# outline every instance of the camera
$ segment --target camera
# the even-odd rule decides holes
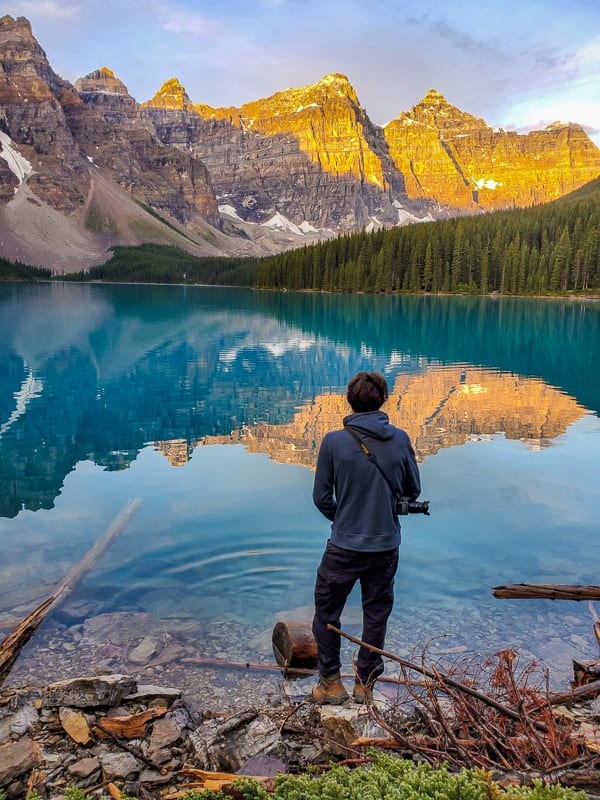
[[[431,501],[423,501],[411,500],[407,498],[400,498],[397,500],[396,511],[398,515],[403,515],[421,513],[425,515],[430,515],[429,506]]]

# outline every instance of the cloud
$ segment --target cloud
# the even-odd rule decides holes
[[[167,31],[172,33],[183,34],[199,37],[213,38],[218,32],[218,26],[213,22],[197,14],[190,15],[180,12],[171,12],[168,19],[162,24],[162,28]]]
[[[410,16],[404,20],[406,24],[420,28],[428,35],[432,35],[460,52],[469,52],[483,55],[497,49],[490,41],[488,37],[475,37],[460,28],[456,27],[441,19],[434,19],[428,14],[423,14],[419,16]]]
[[[23,15],[27,17],[45,18],[52,20],[59,20],[71,18],[79,14],[82,10],[81,5],[72,5],[68,3],[55,2],[54,0],[27,0],[21,0],[13,5],[13,13]]]

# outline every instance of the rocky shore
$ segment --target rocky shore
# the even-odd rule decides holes
[[[119,791],[146,800],[169,797],[206,783],[199,770],[267,776],[283,771],[301,772],[311,765],[349,756],[347,747],[356,737],[382,735],[364,708],[351,702],[344,707],[319,709],[303,701],[313,679],[284,680],[274,668],[270,627],[260,630],[231,615],[206,626],[199,620],[175,618],[176,604],[170,600],[152,613],[138,611],[96,613],[71,601],[40,627],[24,649],[0,691],[0,788],[10,800],[25,798],[32,788],[45,800],[60,800],[68,787],[77,787],[99,798],[112,783]],[[552,665],[549,676],[553,689],[567,689],[574,658],[584,658],[594,652],[587,616],[548,610],[541,619],[535,605],[525,606],[517,619],[499,605],[491,616],[476,610],[440,620],[435,610],[415,616],[412,628],[389,628],[389,650],[419,660],[418,642],[428,642],[428,658],[455,663],[463,659],[481,661],[492,639],[498,645],[509,641],[519,647],[520,657]],[[600,753],[600,699],[560,712],[574,721],[586,740],[597,741]],[[396,687],[381,684],[382,700],[387,707],[394,706]],[[311,609],[299,608],[284,613],[287,619],[309,619]],[[345,626],[358,630],[359,613],[349,607]],[[351,665],[355,647],[343,642],[343,664]],[[443,623],[446,635],[430,638]],[[246,669],[249,660],[266,669]]]
[[[376,732],[366,709],[352,702],[337,708],[319,708],[307,703],[297,703],[283,691],[279,696],[271,695],[263,707],[247,707],[233,714],[219,710],[212,696],[204,709],[188,701],[180,689],[142,684],[129,675],[107,674],[59,681],[39,689],[9,690],[0,695],[0,788],[10,800],[19,800],[35,790],[44,800],[61,800],[69,787],[77,787],[93,797],[101,797],[110,784],[120,792],[147,800],[180,796],[184,791],[212,785],[206,771],[267,777],[280,773],[304,771],[311,764],[327,763],[333,758],[348,754],[347,745],[358,735]],[[294,682],[286,681],[287,692],[297,692]]]

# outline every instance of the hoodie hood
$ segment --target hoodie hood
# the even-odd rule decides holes
[[[388,416],[385,412],[379,411],[353,413],[344,418],[343,422],[344,426],[351,426],[361,433],[372,436],[378,439],[383,440],[391,439],[394,435],[395,430],[394,426],[390,425]]]

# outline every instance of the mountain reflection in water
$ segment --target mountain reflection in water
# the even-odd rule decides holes
[[[384,408],[392,423],[405,429],[410,436],[419,461],[437,453],[441,449],[501,433],[507,438],[525,441],[530,449],[547,447],[573,423],[585,414],[585,409],[572,398],[538,380],[478,368],[456,365],[452,367],[430,367],[420,375],[399,375],[390,390],[390,396]],[[155,442],[156,446],[172,466],[182,466],[190,459],[196,446],[243,444],[249,452],[267,454],[280,463],[296,464],[314,469],[319,446],[325,433],[340,427],[340,422],[349,411],[345,395],[337,393],[320,395],[296,411],[290,424],[275,425],[263,423],[248,425],[225,436],[209,436],[192,443],[181,439]]]

